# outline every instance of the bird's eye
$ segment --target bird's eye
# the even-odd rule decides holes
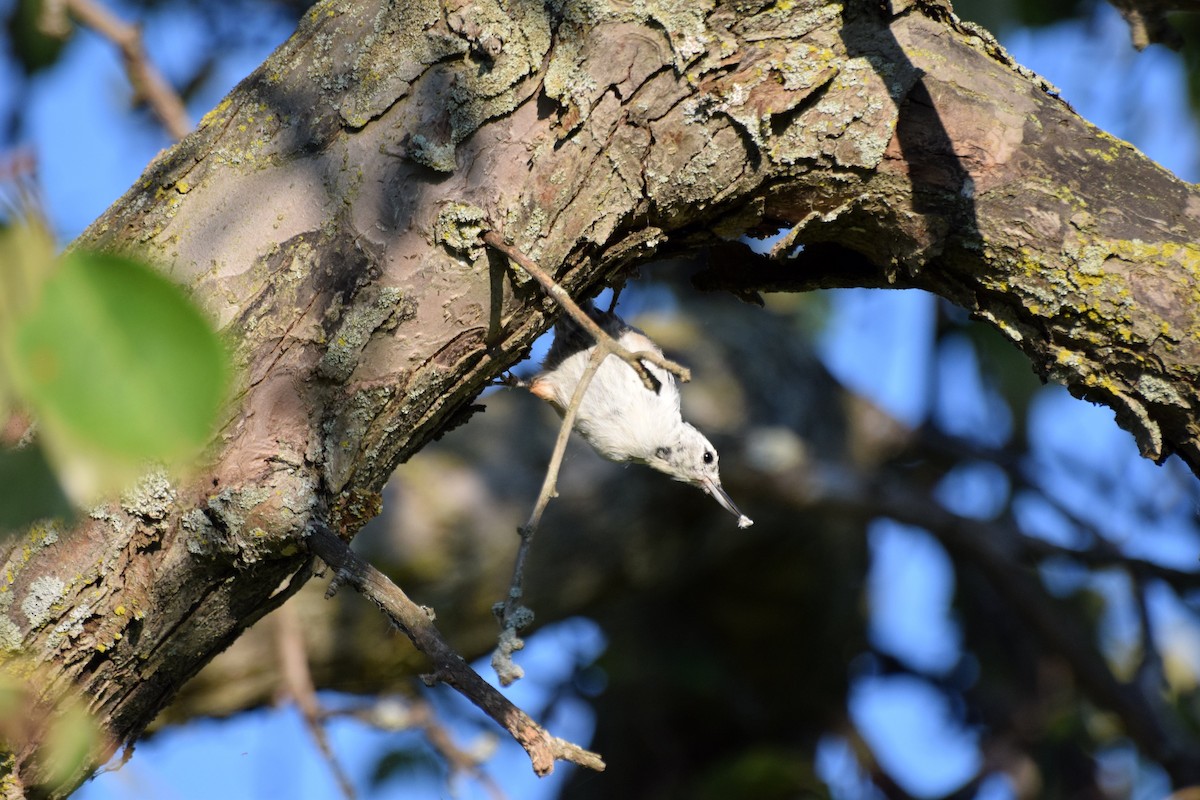
[[[710,451],[705,451],[703,455],[703,460],[705,464],[710,464],[714,462],[715,458],[714,454]]]

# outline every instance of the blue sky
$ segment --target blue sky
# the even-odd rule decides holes
[[[38,78],[23,137],[37,148],[48,208],[60,237],[70,240],[130,186],[155,154],[170,143],[163,133],[128,111],[129,88],[112,46],[83,31],[58,66]],[[1184,101],[1184,74],[1178,56],[1156,47],[1138,55],[1128,45],[1128,29],[1112,9],[1102,4],[1092,20],[1035,31],[1003,31],[1002,39],[1017,60],[1049,78],[1082,115],[1115,135],[1129,139],[1156,161],[1189,181],[1197,177],[1196,125]],[[180,798],[333,797],[336,787],[293,710],[250,713],[228,721],[201,721],[163,733],[139,745],[133,760],[120,771],[101,775],[78,794],[84,800],[145,797]],[[821,342],[821,355],[837,376],[905,421],[918,422],[928,413],[926,385],[938,369],[971,376],[962,364],[931,361],[933,300],[917,292],[836,292],[831,320]],[[954,580],[945,554],[930,536],[916,529],[881,520],[871,530],[872,565],[867,584],[875,644],[921,670],[936,674],[957,664],[961,634],[950,608]],[[918,678],[865,677],[855,687],[848,709],[882,762],[916,796],[934,796],[958,786],[978,766],[977,733],[960,727],[941,696]],[[1136,524],[1136,508],[1116,497],[1098,506],[1094,489],[1048,457],[1059,449],[1074,450],[1082,461],[1103,460],[1145,499],[1169,491],[1171,482],[1194,480],[1140,460],[1128,435],[1114,427],[1111,413],[1052,390],[1038,399],[1031,424],[1047,454],[1044,477],[1064,503],[1102,516],[1116,537]],[[573,620],[535,636],[521,661],[535,678],[517,685],[513,699],[532,697],[565,667],[563,648],[600,652],[604,636],[587,620]],[[146,39],[151,57],[171,75],[201,56],[193,19],[169,13],[147,20]],[[973,380],[951,380],[938,414],[964,435],[984,435],[991,424],[988,389]],[[331,724],[333,746],[357,780],[363,781],[379,753],[394,745],[396,735],[375,734],[354,721]],[[1000,476],[983,468],[963,468],[942,493],[960,514],[984,516],[1003,490]],[[501,738],[499,755],[488,767],[513,798],[550,797],[556,784],[534,778],[521,750]],[[1130,541],[1140,554],[1173,564],[1194,566],[1195,543],[1181,533],[1183,526],[1169,518]],[[215,76],[189,109],[195,121],[269,52],[269,45],[223,54]],[[845,743],[832,736],[821,744],[819,764],[838,797],[856,797],[861,788]],[[1161,787],[1161,778],[1119,747],[1104,756],[1114,769],[1138,777],[1143,794]],[[1196,641],[1194,621],[1166,596],[1152,600],[1157,615],[1184,640]],[[1115,603],[1104,623],[1112,647],[1129,641],[1137,627],[1133,610]],[[377,797],[445,797],[445,786],[435,779],[391,785]],[[591,725],[588,708],[579,705],[550,726],[561,735],[586,739]],[[1052,510],[1033,504],[1022,511],[1035,529],[1050,540],[1066,534]],[[1012,796],[1002,780],[988,782],[978,796],[991,800]],[[247,22],[285,37],[289,31],[264,14]],[[0,105],[13,103],[12,82],[0,76]],[[458,797],[486,797],[479,786],[460,785]],[[465,723],[457,731],[465,742],[480,734],[477,727]],[[1050,576],[1065,587],[1081,575]]]

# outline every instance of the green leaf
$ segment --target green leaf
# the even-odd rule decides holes
[[[46,279],[52,274],[57,262],[53,237],[36,219],[9,226],[0,231],[0,334],[5,334],[9,325],[35,302]]]
[[[199,311],[175,284],[143,264],[115,255],[75,252],[66,255],[56,272],[44,283],[38,305],[16,323],[10,353],[11,375],[21,398],[40,420],[52,455],[110,456],[122,462],[152,460],[175,463],[194,454],[207,443],[226,394],[229,359],[219,339]]]
[[[0,449],[0,531],[15,531],[37,520],[54,517],[71,518],[73,511],[53,471],[39,447],[35,445],[20,450]]]
[[[46,35],[39,24],[43,3],[39,0],[17,0],[7,23],[9,42],[17,61],[28,75],[52,65],[57,61],[65,44],[65,38],[58,38]]]
[[[371,789],[378,789],[387,782],[398,780],[410,780],[417,777],[432,776],[445,777],[445,766],[428,749],[419,744],[415,744],[398,747],[383,754],[376,763],[369,781]]]

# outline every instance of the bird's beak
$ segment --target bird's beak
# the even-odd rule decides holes
[[[743,529],[752,525],[753,521],[742,513],[717,481],[705,477],[701,482],[701,487],[716,500],[726,510],[738,518],[737,523],[738,527]]]

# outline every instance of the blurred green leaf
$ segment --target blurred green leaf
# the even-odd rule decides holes
[[[34,222],[10,225],[0,233],[0,331],[30,307],[47,277],[51,274],[56,263],[55,245],[51,234],[40,224]]]
[[[716,763],[697,778],[693,796],[702,800],[717,800],[721,798],[754,798],[758,800],[797,800],[801,798],[829,798],[829,793],[823,781],[816,775],[812,764],[800,748],[791,750],[769,745],[750,747],[730,758]]]
[[[72,516],[72,507],[40,448],[35,445],[18,450],[0,449],[0,531],[14,531],[40,519],[55,517],[68,518]]]
[[[53,239],[45,228],[35,223],[10,225],[0,232],[0,344],[12,337],[12,324],[32,305],[47,277],[52,273],[56,260]],[[0,346],[0,426],[4,425],[13,411],[19,404],[4,358],[5,350]]]
[[[75,474],[63,476],[71,491],[83,457],[103,474],[106,459],[128,465],[152,460],[173,464],[191,456],[206,444],[226,393],[229,360],[223,346],[207,322],[177,286],[147,266],[119,256],[81,252],[69,253],[43,286],[38,303],[16,322],[9,347],[9,369],[19,396],[39,420],[47,450],[55,463]]]
[[[384,753],[377,761],[370,778],[370,786],[375,789],[390,781],[413,778],[419,776],[445,776],[445,765],[426,748],[417,745],[410,747],[401,747]]]
[[[9,40],[14,55],[26,74],[31,74],[56,62],[65,44],[65,40],[47,35],[39,28],[39,21],[42,11],[43,0],[16,0],[7,22]]]
[[[59,714],[52,719],[45,743],[45,762],[47,769],[47,783],[51,786],[61,786],[73,781],[78,772],[88,764],[92,752],[98,743],[99,734],[96,722],[84,709],[81,704],[69,703],[59,709]]]

